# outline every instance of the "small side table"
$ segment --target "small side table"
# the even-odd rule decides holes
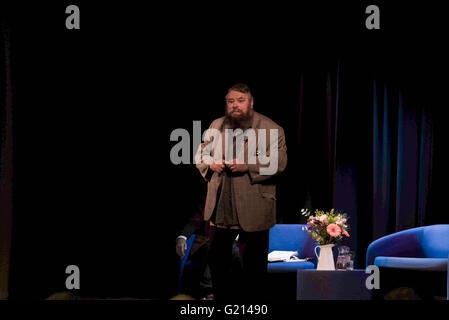
[[[372,300],[372,290],[366,289],[366,280],[370,275],[370,273],[365,273],[365,269],[360,269],[344,271],[333,271],[309,269],[297,270],[297,300]]]

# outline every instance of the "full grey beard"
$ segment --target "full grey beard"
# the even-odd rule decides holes
[[[225,120],[229,123],[232,128],[243,128],[247,124],[250,119],[250,109],[246,114],[244,113],[239,113],[235,114],[226,112],[225,116]]]

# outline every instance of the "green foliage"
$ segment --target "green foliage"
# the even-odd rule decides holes
[[[310,211],[306,209],[301,209],[301,215],[308,217],[307,222],[307,227],[303,230],[309,233],[313,239],[321,245],[331,244],[335,244],[342,240],[345,237],[349,237],[349,226],[347,223],[348,218],[347,214],[333,209],[329,212],[327,212],[320,210],[315,210],[315,215],[311,215]]]

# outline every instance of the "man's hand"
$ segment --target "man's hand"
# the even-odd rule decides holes
[[[242,162],[241,162],[237,159],[233,159],[232,161],[228,162],[226,162],[226,166],[232,171],[230,172],[244,172],[248,171],[248,167],[246,163]]]
[[[176,251],[178,255],[182,258],[185,256],[185,250],[187,249],[187,245],[186,240],[182,238],[178,238],[176,241]]]
[[[212,171],[213,169],[213,171],[221,174],[224,171],[225,167],[224,160],[217,160],[219,161],[212,162],[209,166]]]

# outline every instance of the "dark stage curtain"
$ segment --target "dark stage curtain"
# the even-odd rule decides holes
[[[444,104],[447,79],[439,80],[436,75],[447,75],[446,55],[432,25],[412,27],[407,12],[393,12],[384,7],[383,30],[374,34],[364,28],[364,5],[336,10],[318,5],[316,9],[291,10],[269,6],[266,13],[258,15],[251,9],[246,20],[229,26],[229,14],[194,16],[181,9],[161,11],[162,24],[147,18],[147,11],[113,6],[106,16],[102,7],[82,5],[84,26],[78,33],[66,30],[64,22],[65,5],[53,6],[40,4],[25,11],[20,6],[11,17],[11,58],[14,123],[14,222],[11,227],[11,195],[5,186],[11,186],[11,103],[6,32],[0,35],[1,203],[0,209],[1,267],[0,284],[3,291],[7,276],[9,242],[11,246],[9,298],[45,298],[54,292],[65,291],[65,267],[74,263],[81,269],[81,290],[74,293],[84,297],[171,297],[176,287],[178,258],[174,245],[178,232],[203,202],[207,186],[193,164],[174,165],[169,159],[171,147],[170,134],[175,128],[183,128],[192,133],[192,122],[201,120],[203,131],[213,119],[223,116],[223,99],[227,88],[237,82],[246,82],[253,90],[256,110],[280,124],[285,130],[289,158],[286,171],[278,178],[278,223],[303,223],[300,208],[321,209],[340,208],[350,215],[351,237],[345,241],[357,252],[356,267],[364,268],[366,249],[371,241],[389,233],[425,224],[448,223],[444,205],[447,176],[447,165]],[[111,16],[127,17],[130,23],[112,23],[105,28],[104,19]],[[231,48],[225,46],[237,34],[249,41]],[[271,20],[274,14],[280,20],[279,24]]]
[[[302,206],[314,210],[336,208],[346,212],[350,215],[351,237],[343,242],[356,252],[356,267],[365,268],[366,247],[374,240],[391,233],[418,226],[449,222],[448,217],[441,212],[445,190],[443,177],[447,176],[442,152],[445,138],[442,123],[444,115],[441,111],[443,81],[430,72],[443,65],[425,62],[416,55],[406,56],[403,51],[387,55],[377,52],[365,57],[370,63],[363,62],[350,54],[334,61],[317,73],[302,72],[300,86],[298,139],[297,143],[301,169],[298,174],[305,183],[302,192]],[[295,222],[291,217],[288,222]]]
[[[9,39],[9,31],[6,26],[0,24],[0,299],[4,299],[8,298],[8,282],[11,239],[12,211],[11,199],[12,199],[12,98],[10,64]]]

